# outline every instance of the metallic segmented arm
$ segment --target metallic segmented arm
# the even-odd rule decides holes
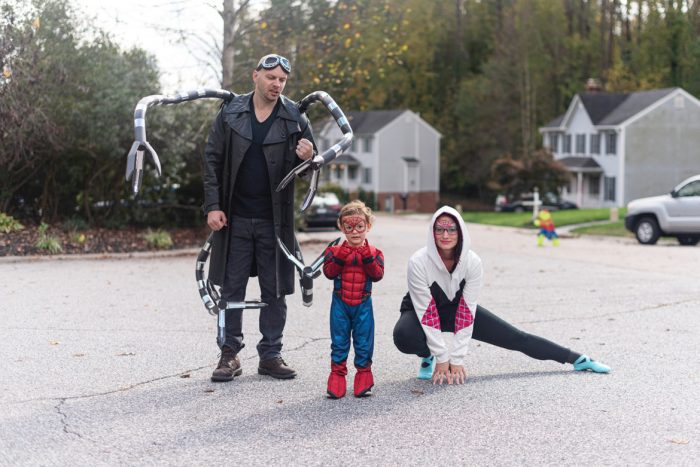
[[[149,107],[160,105],[170,105],[203,98],[217,98],[227,101],[233,98],[234,94],[225,90],[200,89],[169,96],[163,95],[153,95],[142,98],[137,104],[134,113],[134,124],[135,140],[130,149],[127,158],[126,180],[131,182],[132,192],[135,196],[140,188],[143,177],[144,158],[146,154],[150,157],[156,168],[157,174],[161,175],[161,165],[156,152],[148,142],[146,136],[146,112]]]
[[[310,168],[312,172],[309,189],[301,206],[301,211],[304,211],[311,203],[317,190],[318,186],[320,168],[325,164],[335,159],[351,145],[353,137],[353,132],[348,120],[336,102],[331,98],[329,94],[323,91],[316,91],[306,96],[299,102],[298,107],[301,113],[305,113],[310,105],[319,101],[323,103],[326,108],[331,114],[343,133],[341,140],[325,151],[323,153],[303,162],[290,172],[280,183],[276,189],[277,193],[282,190],[298,175]]]
[[[201,300],[211,315],[224,314],[219,312],[229,309],[253,309],[266,307],[268,304],[258,301],[230,302],[222,302],[220,299],[220,294],[213,283],[212,283],[205,277],[204,268],[211,251],[213,233],[212,231],[199,253],[196,261],[195,274]]]
[[[320,274],[320,270],[325,258],[323,253],[309,266],[305,266],[303,262],[303,258],[298,258],[291,253],[289,251],[279,237],[277,237],[278,246],[291,263],[295,266],[299,274],[299,278],[302,295],[303,304],[308,307],[312,305],[313,299],[313,280]],[[328,247],[336,245],[340,242],[341,238],[339,237],[328,244]]]

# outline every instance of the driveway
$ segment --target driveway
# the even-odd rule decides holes
[[[216,320],[207,314],[198,297],[194,276],[195,254],[149,258],[3,261],[0,265],[0,465],[104,465],[127,464],[209,465],[214,464],[275,465],[620,465],[637,464],[696,465],[700,455],[700,249],[673,245],[641,246],[636,241],[589,238],[563,239],[559,247],[537,247],[534,231],[469,224],[473,249],[484,259],[485,285],[479,303],[515,325],[605,362],[614,369],[610,375],[571,372],[571,367],[534,359],[473,341],[467,361],[469,381],[463,386],[435,386],[415,378],[419,359],[399,353],[392,344],[392,330],[405,289],[406,262],[411,253],[426,243],[428,216],[379,216],[368,238],[386,253],[386,275],[374,291],[376,328],[374,396],[364,399],[329,400],[324,395],[330,355],[328,321],[331,281],[316,279],[313,308],[303,307],[299,294],[289,297],[284,357],[300,374],[294,381],[276,381],[256,374],[257,311],[249,311],[244,319],[247,347],[242,351],[243,375],[231,383],[215,384],[208,379],[217,360]],[[339,234],[332,231],[301,234],[307,263],[322,251],[324,244]],[[257,285],[251,282],[249,298],[259,297]]]

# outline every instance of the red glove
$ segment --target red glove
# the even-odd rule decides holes
[[[376,249],[367,243],[365,243],[365,244],[358,248],[358,252],[360,255],[362,259],[365,259],[375,256],[375,251]]]
[[[353,253],[353,249],[346,242],[340,245],[332,248],[333,255],[338,259],[342,261],[346,261],[352,258]]]

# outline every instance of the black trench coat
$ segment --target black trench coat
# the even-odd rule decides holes
[[[206,213],[215,210],[222,210],[230,220],[233,191],[239,168],[245,154],[252,142],[250,101],[252,93],[238,95],[222,107],[213,124],[205,150],[204,165],[204,209]],[[281,104],[275,119],[263,143],[263,150],[267,164],[272,195],[274,229],[276,234],[292,253],[299,249],[294,234],[294,182],[290,183],[284,190],[279,193],[275,191],[282,178],[301,162],[295,151],[298,140],[302,138],[309,139],[315,145],[311,128],[305,115],[300,114],[295,103],[284,96],[280,96]],[[229,245],[230,229],[225,227],[214,233],[210,257],[209,280],[220,287],[223,283]],[[287,258],[276,249],[277,297],[294,293],[294,268]],[[253,267],[251,276],[257,275]]]

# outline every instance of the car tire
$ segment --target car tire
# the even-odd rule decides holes
[[[524,208],[520,206],[518,206],[514,208],[514,212],[517,213],[522,213],[524,212]]]
[[[690,235],[678,235],[677,238],[680,245],[687,246],[693,246],[697,245],[700,241],[700,236]]]
[[[639,243],[647,245],[654,245],[658,240],[661,233],[657,222],[655,218],[647,216],[640,219],[635,226],[635,235]]]

